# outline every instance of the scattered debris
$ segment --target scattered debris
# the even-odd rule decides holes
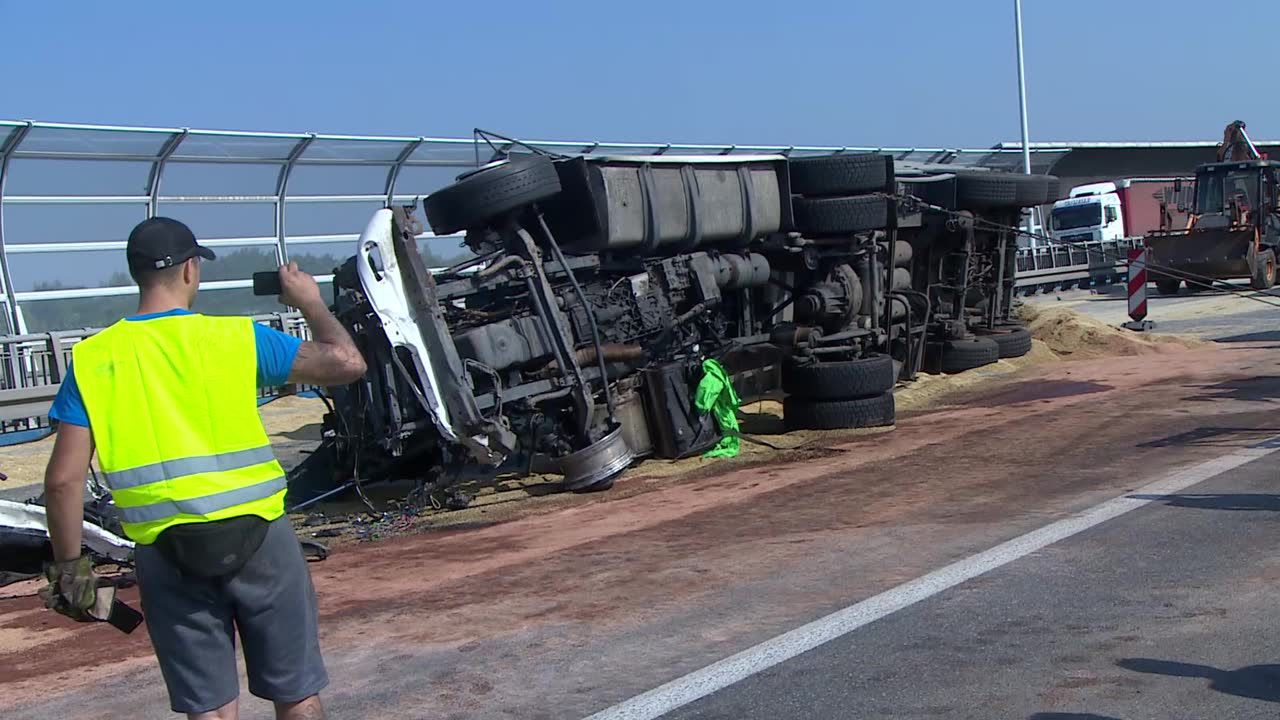
[[[41,577],[41,573],[37,572],[17,572],[4,570],[0,572],[0,587],[4,587],[16,583]]]
[[[328,546],[318,542],[307,540],[300,540],[304,555],[308,562],[318,562],[326,560],[329,556],[330,552]]]
[[[314,512],[307,515],[303,521],[302,525],[306,527],[310,527],[330,524],[331,522],[327,516],[322,512]]]
[[[378,539],[403,533],[411,528],[419,513],[419,508],[408,503],[401,503],[391,510],[379,513],[368,513],[352,518],[350,523],[356,538],[362,541]]]
[[[471,496],[456,487],[450,487],[441,492],[432,496],[432,500],[433,504],[437,503],[437,495],[444,495],[443,507],[448,510],[461,510],[469,507],[473,500]]]

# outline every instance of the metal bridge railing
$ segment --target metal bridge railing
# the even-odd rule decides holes
[[[1113,282],[1122,275],[1127,275],[1127,250],[1141,244],[1141,238],[1124,238],[1119,240],[1100,241],[1021,248],[1017,251],[1015,285],[1019,288],[1032,289],[1042,286],[1047,287],[1082,280]]]

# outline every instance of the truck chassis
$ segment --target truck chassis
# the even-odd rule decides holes
[[[474,259],[432,272],[417,253],[415,207],[378,210],[361,236],[358,253],[335,272],[335,309],[364,352],[371,372],[360,383],[332,390],[334,409],[325,419],[326,446],[340,471],[325,481],[413,478],[421,491],[441,489],[473,476],[545,467],[563,474],[566,490],[604,490],[638,456],[681,457],[700,452],[720,439],[720,429],[694,406],[693,390],[709,358],[723,363],[745,398],[782,389],[786,427],[820,429],[894,424],[893,386],[922,372],[957,372],[1030,350],[1030,336],[1010,320],[1021,210],[1057,199],[1056,178],[908,164],[877,154],[789,158],[778,156],[569,157],[514,153],[469,173],[424,200],[425,217],[437,235],[463,231]]]

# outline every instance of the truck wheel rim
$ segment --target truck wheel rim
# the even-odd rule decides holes
[[[602,439],[583,449],[562,458],[561,464],[564,475],[564,486],[571,490],[585,488],[605,480],[619,473],[629,465],[634,458],[634,453],[627,445],[620,425]]]

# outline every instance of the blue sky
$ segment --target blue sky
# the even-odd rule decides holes
[[[524,137],[753,143],[984,146],[1018,137],[1012,0],[912,0],[680,2],[367,2],[39,3],[0,0],[4,83],[0,98],[0,118],[268,130],[459,136],[478,126]],[[1275,12],[1274,2],[1247,0],[1215,5],[1187,0],[1024,0],[1032,140],[1213,139],[1229,119],[1244,118],[1257,137],[1280,137],[1279,102],[1256,70],[1270,64],[1273,22],[1250,22]]]

